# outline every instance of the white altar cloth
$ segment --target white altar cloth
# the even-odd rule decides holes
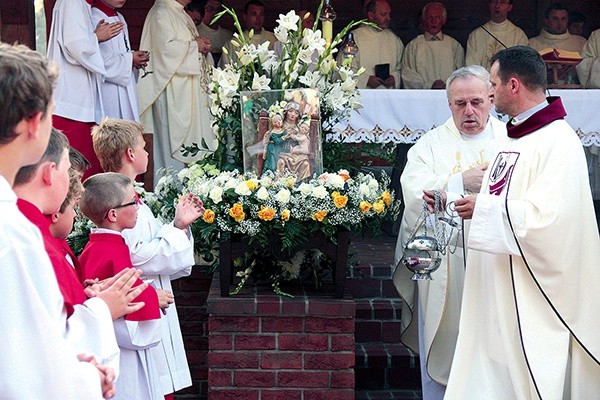
[[[352,111],[350,118],[347,122],[338,124],[327,135],[328,140],[352,143],[366,142],[375,143],[414,143],[429,130],[444,123],[451,115],[447,102],[446,90],[411,90],[405,89],[387,90],[361,89],[363,109]],[[579,135],[585,148],[590,178],[594,199],[600,199],[600,89],[567,89],[563,90],[549,89],[549,95],[561,97],[567,114],[566,119]],[[506,115],[502,119],[507,120]]]

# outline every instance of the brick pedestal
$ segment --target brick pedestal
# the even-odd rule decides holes
[[[273,294],[270,287],[245,287],[240,294],[229,297],[220,297],[219,280],[215,275],[206,305],[209,316],[208,394],[209,400],[273,400],[277,399],[286,400],[347,400],[354,399],[354,370],[355,356],[354,327],[355,301],[348,297],[333,299],[330,294],[308,293],[301,288],[293,289],[294,298],[284,298]]]

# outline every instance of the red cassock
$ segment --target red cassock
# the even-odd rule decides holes
[[[17,204],[18,208],[28,220],[38,227],[42,235],[45,248],[54,269],[55,273],[64,301],[68,317],[72,315],[75,305],[82,304],[87,300],[87,296],[74,268],[68,261],[66,257],[66,252],[60,240],[52,236],[50,229],[50,222],[34,204],[22,199],[18,199]]]
[[[83,273],[83,279],[98,279],[102,280],[111,277],[126,268],[133,268],[129,253],[129,249],[121,235],[108,233],[91,233],[88,242],[79,258]],[[155,319],[160,319],[158,296],[155,290],[151,285],[132,301],[135,302],[144,302],[145,306],[141,309],[133,313],[126,315],[125,319],[131,321],[141,321]],[[137,286],[143,283],[139,278],[133,286]]]

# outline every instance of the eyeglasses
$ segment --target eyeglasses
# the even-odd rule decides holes
[[[130,206],[134,206],[136,210],[137,209],[139,208],[139,203],[137,199],[137,198],[133,200],[133,201],[116,206],[107,211],[104,217],[104,219],[107,219],[108,217],[109,212],[112,210]]]

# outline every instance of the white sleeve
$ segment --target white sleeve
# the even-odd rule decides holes
[[[186,276],[191,273],[191,268],[194,264],[193,237],[187,235],[183,230],[176,228],[170,224],[161,224],[152,214],[150,210],[143,205],[138,216],[138,222],[134,228],[125,230],[121,233],[130,249],[132,265],[143,270],[146,275],[171,275]]]
[[[96,298],[92,298],[79,305],[75,305],[73,314],[67,320],[67,339],[71,344],[77,353],[93,354],[98,362],[112,367],[118,375],[119,359],[119,348],[115,336],[112,318],[108,307],[102,299]]]
[[[122,317],[114,321],[114,327],[115,333],[119,347],[120,347],[132,350],[144,350],[155,346],[160,342],[161,338],[160,319],[141,321],[128,321],[123,317]]]
[[[0,280],[0,299],[3,308],[0,329],[2,333],[2,350],[0,356],[0,399],[38,399],[55,400],[102,399],[98,368],[87,362],[81,362],[76,358],[76,353],[65,338],[65,318],[64,305],[52,267],[46,255],[32,249],[31,242],[4,230],[0,235],[0,258],[6,267]],[[21,249],[15,250],[15,244]]]
[[[520,256],[521,254],[519,250],[509,223],[503,197],[480,193],[477,196],[476,204],[469,232],[468,248],[492,254],[508,254]],[[521,225],[521,221],[524,221],[524,214],[519,211],[517,207],[510,207],[516,214],[511,216],[513,224]],[[512,203],[516,202],[508,200]]]

